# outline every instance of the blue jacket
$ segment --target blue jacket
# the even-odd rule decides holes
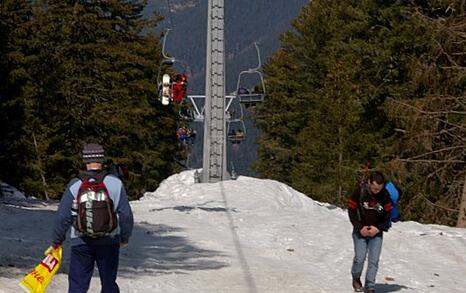
[[[92,238],[80,235],[80,232],[76,231],[72,225],[73,221],[71,210],[73,202],[77,197],[78,191],[82,182],[79,178],[75,178],[70,181],[63,195],[58,209],[56,213],[55,222],[55,227],[53,232],[52,241],[55,244],[60,244],[64,242],[66,238],[66,234],[71,226],[71,231],[70,235],[71,241],[71,246],[83,244],[110,245],[120,243],[128,243],[130,237],[132,233],[133,225],[133,214],[128,199],[126,191],[121,180],[110,174],[104,178],[104,183],[114,204],[115,211],[118,218],[118,226],[110,235],[98,238]],[[97,171],[86,171],[91,175]]]

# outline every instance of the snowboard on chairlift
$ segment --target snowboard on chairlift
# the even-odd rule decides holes
[[[170,85],[171,87],[170,80],[170,75],[168,74],[164,74],[162,80],[162,97],[161,101],[163,105],[168,105],[170,101]]]

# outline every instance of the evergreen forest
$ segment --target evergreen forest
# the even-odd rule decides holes
[[[367,170],[380,169],[402,189],[400,206],[403,220],[466,227],[466,93],[466,3],[462,0],[312,0],[303,7],[292,23],[292,29],[280,36],[280,47],[265,64],[266,100],[250,110],[262,135],[258,138],[259,159],[253,167],[261,177],[281,181],[319,201],[329,202],[344,208],[347,199]],[[147,1],[37,0],[2,0],[0,4],[0,155],[0,179],[38,198],[59,200],[67,182],[83,168],[80,152],[84,143],[97,142],[105,147],[108,158],[126,165],[131,172],[126,184],[131,199],[140,198],[145,191],[154,191],[161,181],[181,169],[173,158],[181,155],[175,132],[180,119],[176,108],[163,106],[158,102],[157,78],[161,64],[161,36],[154,33],[163,16],[156,12],[149,17],[142,17]]]
[[[263,134],[258,141],[260,159],[254,166],[263,177],[284,182],[317,200],[345,207],[348,196],[358,185],[366,170],[377,169],[384,171],[386,177],[397,183],[402,191],[400,206],[403,219],[465,227],[466,194],[465,183],[466,143],[466,3],[462,0],[399,1],[365,0],[349,1],[314,0],[302,9],[293,23],[293,29],[281,36],[281,48],[274,54],[265,67],[267,98],[255,111],[256,122]]]
[[[142,18],[143,1],[118,1],[4,0],[0,5],[0,122],[2,126],[0,132],[0,179],[38,198],[59,199],[67,183],[82,169],[81,151],[84,143],[94,142],[102,144],[106,150],[106,156],[114,162],[126,165],[131,172],[126,186],[132,199],[142,197],[144,191],[153,191],[162,180],[176,171],[177,167],[172,158],[179,151],[175,134],[178,116],[173,107],[164,107],[158,102],[156,77],[161,61],[160,36],[146,32],[156,26],[161,18],[155,14],[149,18]]]

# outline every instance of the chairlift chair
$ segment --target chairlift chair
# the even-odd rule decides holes
[[[171,90],[170,88],[164,88],[164,83],[163,78],[164,76],[166,80],[166,73],[162,74],[162,68],[165,64],[170,66],[174,64],[175,60],[175,58],[167,56],[165,53],[165,48],[166,40],[169,30],[170,29],[166,29],[166,31],[163,36],[162,49],[161,53],[162,55],[162,59],[159,65],[156,80],[158,92],[159,97],[158,98],[162,103],[163,105],[167,105],[167,97],[164,96],[164,93]]]
[[[235,121],[230,121],[227,125],[227,140],[235,144],[235,143],[239,143],[245,140],[246,138],[246,128],[243,120],[237,120]],[[236,125],[237,123],[238,127],[239,128],[235,128],[231,125]]]
[[[261,64],[260,51],[257,43],[254,43],[256,50],[258,58],[258,64],[255,68],[251,68],[247,70],[240,72],[238,77],[236,91],[236,95],[238,98],[239,102],[247,106],[256,104],[257,102],[261,102],[264,100],[265,92],[265,85],[262,73],[258,70],[261,68]],[[244,76],[257,76],[259,83],[258,85],[259,89],[247,89],[247,87],[242,86],[242,80],[244,81]]]
[[[160,63],[158,72],[157,77],[157,82],[158,88],[160,92],[160,100],[164,102],[164,95],[163,97],[164,88],[164,84],[162,78],[161,80],[161,75],[166,75],[166,73],[163,74],[161,73],[163,65],[173,66],[180,63],[183,68],[182,73],[176,74],[182,76],[187,77],[189,69],[187,64],[181,60],[168,56],[165,52],[166,40],[170,29],[166,29],[166,30],[163,36],[162,51],[161,50],[162,55],[162,59]],[[173,103],[173,93],[176,86],[179,81],[174,78],[170,78],[170,84],[169,89],[164,89],[169,91],[170,96],[169,100]],[[185,94],[184,100],[176,102],[180,103],[187,99]],[[162,104],[166,105],[166,102]],[[187,79],[186,82],[187,84]]]

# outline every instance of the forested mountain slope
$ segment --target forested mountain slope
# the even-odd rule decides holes
[[[234,1],[225,1],[225,41],[227,61],[226,65],[227,91],[231,92],[235,89],[238,73],[242,70],[253,67],[258,63],[253,43],[259,41],[263,63],[279,46],[279,35],[289,29],[291,20],[297,17],[299,11],[309,0],[257,0],[253,1],[245,0],[236,0]],[[157,1],[151,0],[145,10],[146,16],[158,10],[165,20],[160,24],[159,29],[169,28],[170,32],[167,40],[166,49],[169,54],[186,62],[192,75],[190,82],[190,93],[203,93],[205,85],[204,71],[205,67],[207,16],[207,1],[193,0],[188,1],[182,0],[173,0]]]

